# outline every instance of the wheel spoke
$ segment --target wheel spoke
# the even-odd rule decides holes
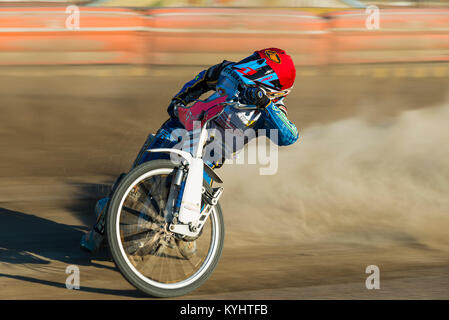
[[[152,192],[148,189],[144,183],[141,183],[139,186],[144,192],[146,198],[149,199],[156,213],[156,214],[161,215],[161,209],[160,205],[156,199],[154,197],[153,192]]]
[[[131,208],[129,207],[123,206],[122,209],[128,213],[133,215],[137,217],[138,218],[145,219],[145,220],[150,222],[152,221],[148,219],[152,217],[150,217],[147,215],[142,215],[142,212],[139,211]],[[146,220],[143,216],[148,217]]]
[[[152,231],[156,231],[160,228],[159,227],[158,225],[150,222],[146,222],[144,225],[136,224],[127,224],[121,225],[120,229],[121,229],[123,237],[126,237],[135,235]]]

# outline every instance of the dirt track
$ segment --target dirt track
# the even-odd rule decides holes
[[[205,285],[185,298],[206,299],[335,299],[449,298],[449,240],[448,235],[449,149],[447,145],[449,112],[448,77],[379,77],[335,75],[329,70],[320,70],[298,82],[288,101],[290,119],[301,129],[302,140],[293,147],[281,149],[277,176],[259,176],[257,166],[242,167],[229,165],[220,171],[225,181],[225,193],[222,200],[227,230],[224,254],[217,269]],[[95,200],[102,195],[117,174],[129,168],[147,134],[155,130],[166,117],[165,108],[170,98],[195,70],[152,69],[144,71],[122,67],[70,68],[61,69],[5,68],[0,70],[0,93],[2,98],[0,130],[0,299],[116,299],[141,297],[114,268],[105,252],[92,256],[78,250],[80,235],[92,224]],[[81,289],[77,291],[65,289],[65,267],[78,264],[81,272]],[[381,290],[365,290],[365,268],[369,265],[379,265],[381,276]]]

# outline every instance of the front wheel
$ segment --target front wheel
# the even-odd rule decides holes
[[[157,297],[173,297],[187,294],[202,285],[208,278],[215,268],[221,255],[224,241],[224,224],[221,209],[219,203],[213,207],[210,215],[201,232],[200,237],[192,241],[182,241],[170,232],[164,217],[164,211],[173,177],[176,171],[177,165],[168,160],[152,160],[135,168],[123,178],[113,195],[109,207],[106,223],[106,233],[112,257],[116,265],[124,277],[139,290],[149,295]],[[211,187],[205,184],[206,189]]]

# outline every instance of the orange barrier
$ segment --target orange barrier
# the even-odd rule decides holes
[[[297,64],[309,65],[326,63],[327,39],[328,33],[325,18],[306,12],[281,10],[241,9],[221,9],[203,8],[201,9],[157,9],[147,11],[148,38],[151,45],[150,62],[158,64],[205,64],[216,63],[218,59],[242,58],[257,49],[268,47],[281,47],[293,55]]]
[[[291,54],[297,65],[316,65],[344,63],[427,61],[449,61],[449,9],[381,9],[380,14],[380,30],[367,30],[365,23],[368,16],[363,9],[328,13],[325,17],[308,12],[293,10],[208,8],[186,9],[156,9],[141,11],[117,8],[80,7],[80,30],[67,29],[66,22],[70,15],[63,7],[45,8],[18,8],[0,8],[0,64],[130,64],[211,65],[223,59],[236,60],[243,58],[253,51],[265,47],[281,47]]]
[[[379,29],[368,30],[366,26],[368,15],[364,10],[356,10],[328,13],[329,23],[328,27],[332,35],[330,46],[329,63],[355,63],[380,62],[440,61],[449,61],[449,9],[380,9],[379,14]]]
[[[143,63],[146,50],[145,37],[143,33],[145,18],[132,10],[118,9],[80,8],[80,28],[71,30],[75,26],[69,18],[72,12],[66,13],[66,8],[0,8],[0,64],[66,64],[99,63]],[[65,23],[69,21],[69,29]]]

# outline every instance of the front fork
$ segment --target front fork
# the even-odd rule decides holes
[[[200,172],[196,170],[190,171],[192,168],[185,163],[176,170],[173,178],[166,206],[164,210],[165,219],[169,225],[169,230],[182,236],[197,237],[201,231],[214,206],[216,205],[223,191],[223,187],[214,188],[210,193],[206,188],[202,186],[200,195],[192,194],[195,188],[189,188],[190,194],[186,194],[186,186],[193,183],[197,183],[197,180]],[[193,210],[192,201],[188,201],[193,197],[198,203],[198,214]],[[201,175],[201,185],[203,182],[203,175]],[[195,179],[189,179],[193,174]],[[201,206],[201,199],[205,202]]]

